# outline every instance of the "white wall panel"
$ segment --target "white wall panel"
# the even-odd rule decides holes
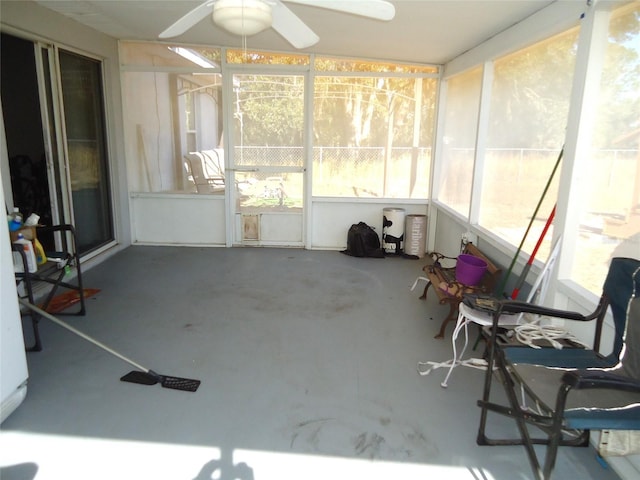
[[[315,199],[312,205],[312,249],[345,249],[347,245],[347,236],[348,230],[352,224],[356,224],[362,221],[374,228],[381,238],[382,234],[383,209],[388,207],[405,209],[405,214],[427,214],[427,205],[423,203],[402,203],[381,201],[377,202],[350,202],[344,199],[337,201],[332,199],[322,200]]]
[[[182,195],[148,194],[131,194],[131,204],[133,236],[133,243],[165,245],[174,245],[225,246],[225,212],[223,196],[203,195]]]

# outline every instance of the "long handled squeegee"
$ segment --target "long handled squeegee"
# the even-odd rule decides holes
[[[162,387],[167,388],[184,391],[195,392],[201,383],[200,380],[189,379],[163,375],[157,373],[139,364],[84,333],[38,307],[30,303],[23,299],[19,298],[19,302],[26,307],[43,317],[53,322],[80,337],[86,340],[110,354],[126,362],[138,369],[130,372],[122,377],[120,380],[132,383],[147,385],[153,385],[160,383]]]

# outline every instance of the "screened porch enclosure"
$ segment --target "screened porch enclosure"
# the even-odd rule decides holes
[[[219,244],[236,245],[313,246],[311,227],[314,205],[326,198],[354,202],[363,199],[378,203],[393,201],[424,213],[428,195],[438,67],[410,66],[259,52],[240,52],[228,49],[123,42],[121,46],[129,191],[133,202],[134,229],[142,234],[134,240],[145,243],[145,235],[137,219],[165,224],[175,218],[182,227],[169,238],[171,243]],[[360,217],[357,207],[344,231]],[[203,233],[203,229],[216,230],[216,239]],[[163,195],[162,208],[151,199]]]

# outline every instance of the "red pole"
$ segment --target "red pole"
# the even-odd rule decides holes
[[[520,289],[524,283],[539,248],[554,218],[556,210],[555,204],[551,213],[547,220],[545,225],[524,269],[520,276],[516,285],[511,295],[511,299],[516,299],[519,293]]]

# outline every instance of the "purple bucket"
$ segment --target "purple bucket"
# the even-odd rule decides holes
[[[462,254],[458,256],[456,266],[456,281],[469,286],[475,286],[479,283],[487,269],[487,263],[482,259],[472,255]]]

